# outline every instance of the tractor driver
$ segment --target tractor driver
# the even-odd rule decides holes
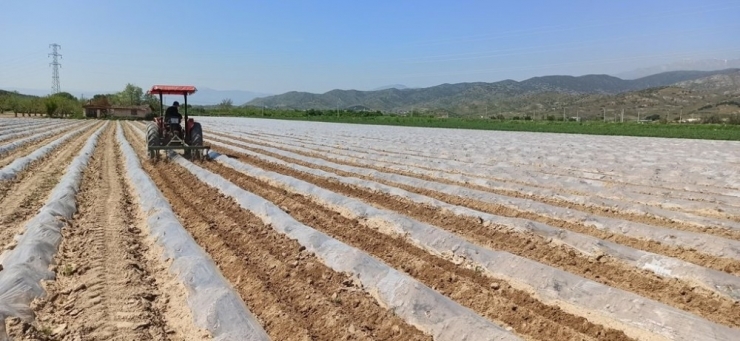
[[[165,119],[166,123],[170,128],[178,131],[179,133],[181,130],[181,124],[171,123],[170,118],[177,118],[179,123],[182,119],[182,115],[178,112],[179,103],[178,101],[174,101],[172,106],[168,107],[165,112]]]
[[[174,118],[176,118],[175,117],[182,121],[182,116],[179,112],[178,110],[179,106],[179,102],[178,101],[174,101],[172,106],[168,107],[165,112],[165,119]]]

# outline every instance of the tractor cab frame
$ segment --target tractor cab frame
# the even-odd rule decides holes
[[[149,123],[147,127],[147,145],[149,157],[153,159],[158,159],[160,155],[160,151],[182,150],[185,157],[191,159],[201,159],[206,156],[210,147],[203,144],[203,134],[201,124],[188,117],[188,96],[194,93],[198,90],[193,86],[155,85],[146,94],[159,95],[160,108],[158,116],[154,118],[154,121]],[[179,119],[174,119],[174,121],[166,121],[163,98],[164,95],[182,95],[184,98],[183,104],[184,110],[183,118],[184,124],[184,130]]]

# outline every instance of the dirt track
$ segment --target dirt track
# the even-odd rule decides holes
[[[49,298],[37,300],[34,309],[37,315],[37,323],[32,326],[14,326],[15,334],[23,334],[22,340],[200,340],[204,333],[194,330],[184,307],[183,290],[166,284],[170,280],[162,263],[157,260],[151,244],[145,237],[145,225],[125,177],[120,154],[114,138],[115,125],[110,125],[101,136],[89,166],[84,174],[77,200],[80,209],[69,226],[62,231],[64,237],[55,261],[56,281],[44,282]]]

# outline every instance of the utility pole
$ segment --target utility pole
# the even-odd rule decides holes
[[[680,110],[679,119],[679,123],[682,123],[682,113],[683,109]]]
[[[563,111],[563,121],[566,121],[566,109],[564,106]]]
[[[622,108],[621,115],[621,123],[624,123],[624,108]]]
[[[53,67],[52,76],[52,94],[60,93],[59,69],[61,65],[58,60],[62,55],[58,51],[62,47],[56,43],[48,45],[52,48],[52,52],[48,55],[53,57],[52,62],[49,64]]]
[[[640,113],[639,108],[636,108],[637,114],[637,120],[639,124],[640,118]]]

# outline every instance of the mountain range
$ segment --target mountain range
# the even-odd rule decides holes
[[[707,71],[712,71],[735,68],[740,68],[740,59],[686,59],[682,60],[660,65],[653,66],[615,74],[614,76],[624,79],[635,79],[644,77],[655,74],[672,71],[686,70]]]
[[[389,112],[400,112],[416,110],[427,111],[442,111],[462,116],[481,112],[481,106],[500,107],[504,105],[513,111],[518,106],[526,106],[528,102],[536,102],[536,97],[552,99],[559,98],[562,103],[569,96],[569,101],[591,95],[610,96],[659,87],[684,84],[699,88],[702,83],[695,81],[711,77],[722,79],[730,79],[740,72],[739,68],[716,71],[670,71],[631,80],[606,75],[564,76],[550,76],[536,77],[521,81],[507,80],[490,83],[483,82],[444,84],[426,88],[404,89],[391,88],[373,91],[343,90],[334,90],[321,94],[294,91],[279,95],[253,99],[245,105],[250,106],[264,106],[272,108],[301,109],[328,109],[358,107]],[[726,87],[732,87],[732,83],[728,81]],[[520,105],[512,104],[520,101]]]

